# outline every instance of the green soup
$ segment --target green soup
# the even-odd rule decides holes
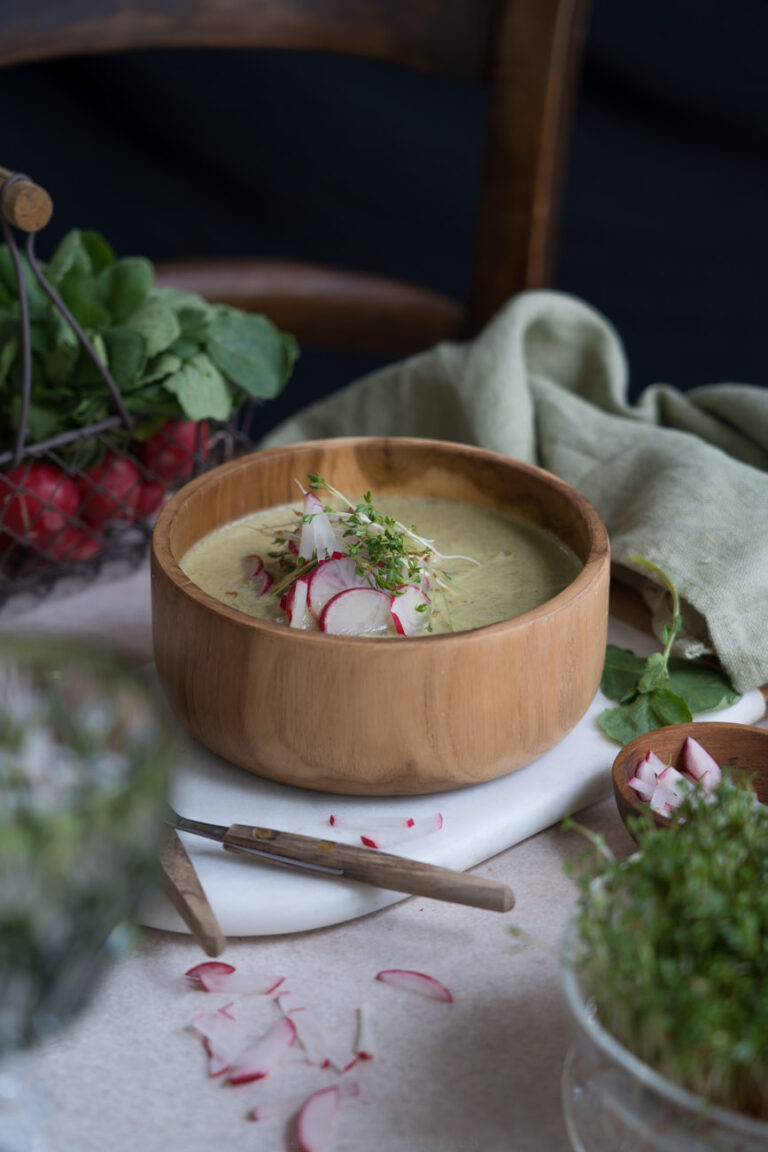
[[[431,634],[472,629],[514,617],[536,607],[558,594],[572,582],[583,566],[576,554],[553,534],[522,519],[495,510],[441,498],[392,497],[376,499],[377,508],[428,538],[441,555],[439,563],[446,585],[434,599],[428,627]],[[258,593],[249,577],[254,565],[248,557],[261,556],[268,565],[273,531],[300,516],[299,504],[270,508],[220,528],[195,544],[180,561],[183,571],[197,585],[219,601],[257,618],[287,623],[287,614],[280,604],[280,578],[274,583],[279,592]]]

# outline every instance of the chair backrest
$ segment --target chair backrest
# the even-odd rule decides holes
[[[486,85],[489,97],[484,172],[479,201],[470,307],[431,289],[353,270],[250,259],[158,263],[158,282],[190,288],[206,297],[269,315],[278,325],[294,332],[302,344],[347,348],[377,354],[404,355],[430,346],[442,338],[462,338],[476,332],[508,298],[520,290],[548,286],[552,274],[563,172],[586,21],[586,0],[340,0],[195,0],[134,0],[129,6],[118,0],[28,0],[10,17],[0,17],[0,67],[64,56],[179,47],[286,49],[347,54],[396,64],[455,80]]]

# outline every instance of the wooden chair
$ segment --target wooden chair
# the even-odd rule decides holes
[[[455,80],[488,85],[489,107],[484,176],[479,201],[472,294],[469,308],[431,289],[349,269],[251,259],[157,263],[158,282],[193,289],[208,298],[266,314],[280,326],[295,333],[302,345],[339,348],[378,355],[400,356],[429,347],[441,339],[465,338],[478,330],[509,297],[521,290],[548,286],[552,272],[561,184],[586,18],[586,0],[321,0],[198,0],[193,4],[172,0],[66,0],[29,0],[11,16],[0,17],[0,67],[64,56],[176,47],[287,49],[349,54],[405,66]]]

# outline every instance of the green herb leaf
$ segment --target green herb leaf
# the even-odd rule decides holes
[[[198,353],[183,363],[179,371],[164,381],[164,387],[176,396],[184,412],[190,420],[199,420],[209,418],[224,420],[229,416],[231,409],[231,401],[224,377],[210,358],[203,353]]]
[[[108,310],[114,322],[120,323],[126,320],[140,307],[151,291],[154,274],[152,264],[144,257],[126,257],[102,271],[97,281],[100,299]]]
[[[297,355],[297,347],[292,338],[283,336],[264,316],[217,310],[210,326],[207,348],[210,357],[227,378],[251,395],[267,399],[275,397],[282,389],[290,374]]]
[[[165,350],[181,335],[181,327],[177,316],[173,309],[150,296],[125,320],[125,327],[139,334],[144,341],[147,357],[152,357]]]

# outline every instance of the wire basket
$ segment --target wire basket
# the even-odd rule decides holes
[[[15,271],[19,303],[19,333],[22,362],[22,381],[13,447],[0,453],[0,615],[24,610],[56,589],[59,595],[79,590],[98,575],[122,576],[138,566],[146,555],[156,514],[171,493],[199,473],[252,449],[255,411],[263,401],[248,398],[227,422],[168,419],[150,436],[139,440],[133,434],[142,414],[128,413],[117,385],[80,324],[42,272],[34,253],[34,235],[49,219],[52,207],[48,194],[26,176],[0,169],[0,221]],[[74,331],[110,393],[114,414],[99,422],[60,433],[48,439],[28,442],[28,416],[32,384],[29,312],[21,260],[13,229],[26,233],[25,252],[28,267],[53,304]]]

